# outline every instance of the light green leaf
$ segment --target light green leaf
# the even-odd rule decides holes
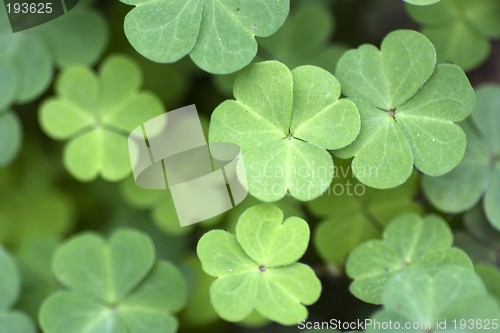
[[[20,122],[16,114],[8,111],[0,111],[0,167],[4,166],[8,164],[15,158],[21,147],[22,139],[22,127]],[[0,95],[0,102],[2,99]]]
[[[465,151],[466,142],[464,133],[454,122],[465,119],[473,109],[475,98],[474,92],[467,78],[461,69],[454,65],[446,64],[435,66],[436,62],[435,50],[429,40],[418,32],[407,30],[398,30],[387,35],[383,42],[380,50],[371,45],[363,45],[357,49],[346,52],[339,61],[336,72],[344,94],[352,99],[358,106],[361,117],[361,127],[360,134],[354,142],[345,148],[334,153],[338,156],[344,158],[354,157],[352,164],[354,176],[363,183],[376,188],[392,188],[404,183],[410,175],[413,165],[425,174],[437,176],[447,173],[459,163]],[[373,168],[377,172],[365,172]]]
[[[45,333],[61,333],[73,330],[84,333],[102,333],[106,332],[113,333],[126,333],[126,329],[121,321],[117,320],[116,315],[111,307],[108,307],[93,300],[84,297],[78,293],[64,292],[60,291],[49,297],[44,303],[41,309],[40,316],[40,324]]]
[[[53,264],[53,271],[60,283],[73,290],[87,297],[100,301],[111,303],[119,302],[146,276],[153,266],[155,257],[153,245],[148,237],[138,232],[127,230],[121,230],[114,233],[107,244],[104,239],[94,234],[79,235],[63,244],[54,255]]]
[[[500,230],[500,211],[497,204],[500,199],[500,136],[494,126],[500,122],[500,86],[491,84],[482,86],[477,91],[477,103],[470,120],[461,124],[467,136],[467,149],[463,160],[452,172],[440,177],[423,177],[423,190],[427,197],[434,206],[446,212],[459,213],[471,208],[484,196],[483,206],[487,216],[494,227]]]
[[[86,333],[141,333],[146,328],[152,332],[175,333],[179,324],[172,314],[179,311],[186,302],[187,289],[181,273],[169,262],[158,262],[154,265],[155,255],[153,245],[149,237],[137,231],[122,229],[113,233],[107,243],[97,235],[88,233],[69,240],[56,251],[53,261],[53,270],[59,282],[70,290],[53,293],[44,303],[40,311],[40,324],[45,333],[61,333],[75,330]]]
[[[324,70],[311,66],[298,67],[292,71],[279,62],[271,61],[253,65],[241,73],[235,83],[234,92],[235,100],[224,101],[212,114],[209,137],[211,142],[232,142],[240,146],[245,160],[249,192],[262,201],[277,201],[289,193],[298,200],[310,200],[317,197],[327,189],[333,177],[333,162],[326,149],[338,149],[352,142],[357,135],[360,124],[359,115],[353,102],[339,99],[340,93],[340,85],[334,77]]]
[[[163,0],[159,1],[143,0],[138,1],[120,0],[124,3],[136,6],[125,18],[124,29],[129,41],[136,50],[144,56],[156,62],[169,63],[174,62],[189,54],[192,60],[202,69],[212,73],[223,74],[234,72],[244,67],[250,63],[257,53],[257,43],[254,37],[267,37],[276,32],[284,22],[289,12],[289,0],[282,0],[243,2],[232,0],[228,2],[221,2],[206,0],[191,0],[187,1],[173,0]]]
[[[382,292],[387,280],[397,272],[410,267],[420,267],[428,269],[438,269],[443,265],[457,265],[472,269],[472,264],[469,258],[461,251],[452,247],[452,235],[450,229],[442,219],[436,216],[430,216],[422,218],[415,214],[403,214],[393,220],[386,228],[383,235],[383,240],[372,240],[365,243],[354,250],[349,257],[346,266],[347,274],[354,280],[350,287],[351,292],[360,299],[366,302],[377,304],[382,303]]]
[[[434,4],[442,0],[403,0],[406,2],[415,5],[424,6]]]
[[[0,267],[2,267],[0,274],[0,309],[11,307],[17,299],[19,295],[21,286],[20,285],[20,278],[17,266],[15,262],[8,252],[2,247],[0,247]]]
[[[55,139],[70,139],[64,150],[64,163],[69,172],[76,178],[82,181],[90,181],[101,175],[105,180],[116,181],[125,178],[131,171],[129,160],[127,140],[129,132],[147,120],[164,112],[163,107],[159,99],[149,93],[138,91],[142,79],[140,70],[134,62],[125,56],[111,56],[100,66],[100,77],[96,77],[89,68],[78,66],[68,67],[59,77],[56,88],[58,97],[47,100],[42,106],[40,112],[40,122],[43,129],[46,133]]]
[[[156,265],[151,273],[123,302],[119,308],[119,315],[131,332],[142,333],[146,327],[149,332],[155,333],[176,332],[178,325],[177,321],[170,313],[180,311],[186,302],[187,294],[185,283],[181,274],[176,267],[169,263],[165,262],[161,262]]]
[[[307,310],[304,305],[313,304],[319,297],[321,290],[321,284],[309,266],[294,262],[305,252],[309,238],[309,230],[306,222],[296,217],[291,217],[282,222],[283,214],[277,207],[269,205],[259,205],[249,209],[242,214],[237,226],[236,237],[222,230],[210,231],[199,240],[197,251],[204,271],[217,279],[210,288],[211,301],[216,311],[223,319],[236,322],[248,317],[254,309],[263,316],[284,325],[293,325],[307,317]]]
[[[479,319],[498,318],[499,306],[488,296],[481,280],[473,271],[454,266],[445,266],[435,273],[430,273],[422,269],[409,269],[396,274],[387,282],[383,295],[384,310],[375,314],[373,320],[384,321],[397,321],[401,324],[401,329],[383,329],[368,326],[367,332],[399,332],[407,323],[419,325],[411,331],[420,333],[429,332],[477,332],[476,327],[466,330],[453,326],[453,320],[468,319],[474,320]],[[437,323],[446,321],[445,327],[439,327]]]
[[[454,62],[465,70],[471,70],[477,67],[487,59],[491,51],[489,39],[500,36],[500,25],[498,18],[500,11],[500,4],[495,0],[472,1],[462,0],[444,0],[431,6],[406,6],[411,17],[423,26],[422,32],[435,44],[438,62]],[[408,1],[414,5],[418,0]]]

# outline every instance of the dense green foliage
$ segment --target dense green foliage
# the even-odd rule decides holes
[[[496,0],[128,0],[82,1],[72,10],[48,23],[12,34],[5,6],[0,6],[0,333],[178,333],[414,332],[500,333],[500,41],[500,2]],[[241,147],[249,195],[231,210],[195,225],[180,227],[173,191],[141,189],[133,179],[127,139],[131,131],[160,114],[196,103],[207,142],[231,142]]]

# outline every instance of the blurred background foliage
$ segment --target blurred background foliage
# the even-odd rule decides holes
[[[130,177],[115,184],[100,179],[86,183],[73,179],[64,168],[62,160],[63,143],[51,140],[40,129],[38,113],[42,100],[54,95],[55,79],[62,69],[72,64],[88,65],[97,70],[98,64],[109,55],[120,53],[133,58],[143,72],[143,87],[161,99],[167,111],[194,103],[207,122],[213,109],[224,100],[230,97],[235,74],[220,76],[207,75],[186,58],[174,64],[157,64],[146,59],[133,50],[123,32],[123,20],[130,7],[118,1],[101,0],[94,3],[83,2],[73,13],[38,28],[13,35],[6,33],[6,18],[0,13],[0,244],[13,255],[19,268],[22,284],[19,298],[13,307],[24,312],[36,323],[39,306],[45,297],[59,288],[50,268],[52,254],[64,238],[84,230],[91,230],[106,234],[122,226],[138,229],[150,235],[154,242],[158,258],[171,260],[180,267],[188,284],[189,296],[187,305],[180,314],[180,332],[263,333],[295,332],[295,328],[285,328],[269,322],[257,314],[236,325],[221,321],[210,304],[208,290],[213,278],[203,273],[194,251],[198,239],[210,228],[234,229],[235,222],[243,210],[259,202],[251,197],[228,213],[188,228],[179,227],[169,192],[141,190]],[[291,67],[312,64],[333,71],[340,56],[347,49],[365,43],[379,44],[383,37],[392,30],[404,28],[422,30],[436,45],[438,56],[442,61],[455,61],[465,69],[475,89],[484,82],[500,82],[500,7],[488,1],[487,18],[477,18],[477,7],[466,5],[474,1],[444,0],[439,4],[440,16],[426,7],[412,7],[399,0],[292,0],[290,16],[280,31],[268,39],[259,40],[259,53],[254,61],[277,59]],[[498,284],[500,260],[500,235],[487,220],[480,204],[462,214],[444,214],[435,209],[426,198],[420,186],[420,177],[416,172],[406,184],[391,190],[375,190],[362,186],[362,194],[335,193],[335,184],[359,184],[350,173],[348,162],[336,161],[340,171],[334,178],[331,190],[322,197],[305,204],[286,198],[277,203],[287,216],[301,216],[309,222],[314,235],[303,262],[312,266],[324,285],[320,301],[311,307],[309,321],[322,321],[332,318],[348,321],[369,317],[376,307],[359,301],[348,291],[349,281],[344,272],[345,259],[352,250],[366,240],[379,238],[386,223],[401,212],[434,213],[446,218],[454,232],[455,244],[469,254],[490,291],[500,299]],[[464,24],[469,10],[474,13],[471,24]],[[13,80],[18,83],[15,91],[7,86]],[[15,59],[24,67],[11,65]],[[449,45],[450,38],[454,38],[457,44]]]

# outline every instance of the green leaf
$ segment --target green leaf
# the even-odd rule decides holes
[[[375,314],[373,320],[386,322],[390,320],[400,323],[401,327],[405,327],[406,323],[417,323],[418,327],[411,332],[449,332],[453,331],[468,332],[478,332],[475,328],[463,331],[458,325],[461,319],[469,319],[473,320],[498,318],[500,311],[498,306],[493,299],[488,296],[481,280],[474,272],[460,267],[452,266],[446,266],[434,273],[430,273],[422,269],[410,269],[401,272],[392,277],[387,283],[383,295],[384,310]],[[367,332],[400,332],[401,329],[382,329],[368,326]],[[446,322],[445,327],[438,327],[437,323]],[[453,327],[453,320],[457,320],[457,327]]]
[[[88,68],[80,66],[68,67],[59,77],[56,88],[58,93],[58,97],[49,99],[43,103],[40,112],[40,122],[43,129],[52,138],[60,140],[70,140],[64,150],[64,163],[69,172],[77,179],[83,181],[90,181],[101,175],[105,180],[116,181],[125,178],[131,171],[128,153],[127,139],[129,132],[147,120],[164,112],[163,107],[158,98],[149,93],[138,91],[142,80],[142,75],[137,65],[130,59],[124,56],[112,56],[101,65],[99,78]]]
[[[101,237],[91,233],[77,236],[63,244],[55,253],[53,261],[53,271],[58,280],[66,287],[87,297],[100,301],[111,303],[119,302],[145,277],[154,265],[155,256],[153,244],[147,236],[134,231],[123,230],[115,232],[109,240],[109,244]]]
[[[24,314],[16,311],[12,312],[5,312],[2,310],[0,310],[0,326],[3,332],[14,333],[36,333],[36,329],[30,319]]]
[[[437,3],[438,2],[442,0],[403,0],[406,2],[415,5],[421,6],[425,6]]]
[[[442,175],[453,169],[461,160],[465,152],[466,140],[463,131],[454,123],[466,118],[473,109],[475,98],[474,92],[465,74],[458,66],[447,64],[435,66],[436,60],[434,47],[426,37],[414,31],[406,30],[399,30],[390,33],[383,41],[380,50],[371,45],[363,45],[357,49],[346,52],[340,60],[337,66],[336,74],[342,86],[343,93],[357,104],[361,117],[361,128],[359,136],[351,145],[336,152],[337,157],[346,158],[354,157],[352,164],[354,176],[365,184],[377,188],[392,188],[404,183],[410,175],[414,166],[426,175],[437,176]]]
[[[481,263],[475,265],[475,269],[477,274],[482,280],[491,295],[495,297],[500,304],[500,287],[498,283],[500,280],[500,270],[496,267],[492,265]]]
[[[457,265],[472,269],[472,263],[466,254],[455,248],[451,248],[452,242],[452,234],[449,228],[441,218],[432,215],[422,218],[415,214],[403,214],[394,219],[386,228],[383,235],[383,240],[372,240],[365,243],[354,250],[349,257],[346,266],[346,273],[354,280],[350,287],[351,292],[358,298],[366,302],[377,304],[382,303],[382,292],[386,283],[395,273],[410,267],[419,267],[429,269],[438,269],[443,265]]]
[[[15,158],[19,151],[21,147],[22,139],[22,127],[17,115],[11,112],[5,111],[0,111],[0,168],[8,164]],[[2,99],[0,95],[0,102]],[[1,90],[0,93],[1,96]]]
[[[2,267],[0,274],[0,310],[7,308],[11,306],[15,303],[19,296],[20,290],[20,278],[17,266],[15,262],[8,252],[2,247],[0,247],[0,267]]]
[[[388,190],[380,190],[372,189],[358,182],[352,174],[350,163],[337,163],[334,181],[328,192],[307,204],[312,213],[321,219],[314,236],[314,244],[320,256],[329,264],[342,265],[350,252],[363,242],[380,236],[382,227],[398,215],[407,212],[422,213],[422,209],[413,199],[417,192],[419,184],[416,173],[404,184],[396,188]]]
[[[143,0],[138,1],[120,0],[124,3],[136,6],[125,18],[124,29],[129,41],[136,50],[144,56],[156,62],[169,63],[177,61],[188,54],[197,65],[204,70],[212,73],[223,74],[234,72],[244,67],[250,63],[257,53],[257,43],[254,37],[267,37],[276,32],[284,22],[289,12],[289,0],[276,0],[268,1],[260,0],[249,3],[232,0],[224,3],[205,0],[191,0],[187,1],[173,0],[163,0],[159,1]]]
[[[423,177],[423,190],[427,197],[434,206],[446,212],[459,213],[471,208],[484,196],[483,206],[487,217],[495,228],[500,230],[500,210],[497,204],[500,200],[500,135],[495,127],[500,121],[500,85],[482,85],[477,91],[477,103],[471,118],[468,122],[461,123],[467,137],[467,149],[463,160],[452,172],[440,177]]]
[[[237,226],[236,237],[222,230],[210,231],[199,240],[197,251],[205,273],[218,278],[210,288],[211,301],[216,311],[223,319],[234,322],[243,320],[251,314],[254,309],[263,316],[284,325],[293,325],[307,317],[307,310],[304,305],[310,305],[317,301],[321,291],[321,284],[310,267],[296,262],[305,252],[309,239],[309,228],[305,221],[296,217],[290,217],[283,222],[283,214],[279,208],[271,205],[259,205],[248,209],[240,218]]]
[[[477,67],[487,59],[491,51],[489,39],[500,37],[500,24],[498,20],[500,13],[500,4],[495,0],[472,1],[462,0],[444,0],[431,6],[406,6],[411,17],[423,26],[422,31],[435,45],[439,62],[454,62],[465,70],[471,70]]]
[[[249,192],[262,201],[277,201],[289,193],[297,199],[306,201],[317,197],[327,189],[333,177],[333,163],[327,149],[337,149],[348,145],[356,137],[360,124],[359,116],[354,103],[343,99],[339,100],[340,86],[335,77],[324,70],[313,66],[298,67],[292,71],[279,62],[271,61],[253,65],[240,74],[234,86],[234,95],[237,100],[228,100],[218,106],[212,115],[209,134],[210,142],[233,142],[241,147],[245,161]]]
[[[7,105],[13,102],[24,103],[31,101],[40,95],[49,86],[54,66],[63,67],[74,64],[81,64],[90,65],[97,61],[106,46],[108,37],[108,30],[104,17],[82,3],[66,14],[42,25],[29,30],[13,33],[9,27],[5,7],[0,8],[0,44],[4,47],[0,57],[0,78],[3,78],[6,69],[9,74],[9,80],[4,82],[11,82],[10,86],[17,88],[10,91]],[[0,87],[0,97],[2,94],[2,87]]]
[[[150,239],[142,233],[130,230],[123,229],[114,232],[107,243],[97,235],[88,233],[69,240],[58,249],[53,260],[53,270],[60,283],[70,290],[53,293],[44,303],[40,311],[40,324],[45,333],[61,333],[73,330],[84,333],[141,333],[146,326],[151,333],[175,333],[179,324],[172,314],[179,311],[186,302],[187,294],[186,286],[182,276],[178,269],[168,262],[158,262],[154,265],[155,257],[153,245]]]

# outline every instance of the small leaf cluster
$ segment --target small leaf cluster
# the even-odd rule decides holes
[[[442,219],[432,215],[422,218],[415,214],[404,214],[397,217],[386,227],[382,240],[375,240],[366,242],[353,251],[347,263],[347,274],[354,280],[350,288],[355,296],[369,303],[383,304],[383,308],[371,316],[373,321],[398,323],[389,329],[372,326],[367,328],[366,332],[396,332],[409,323],[416,323],[420,325],[414,332],[427,332],[443,328],[438,326],[439,321],[451,321],[465,318],[476,321],[498,318],[500,314],[500,306],[489,288],[495,292],[491,284],[491,278],[497,275],[498,271],[487,266],[483,266],[479,275],[475,272],[470,258],[460,249],[451,247],[453,239],[450,229]],[[489,283],[487,288],[480,275]],[[472,333],[477,327],[468,327]]]
[[[46,333],[61,333],[71,331],[104,333],[109,332],[123,332],[140,333],[146,326],[150,332],[176,332],[178,324],[172,314],[180,310],[184,305],[187,295],[185,281],[178,269],[170,263],[162,261],[156,261],[153,243],[146,235],[135,231],[123,229],[115,231],[107,242],[99,235],[88,233],[80,235],[68,240],[58,248],[53,258],[52,269],[57,279],[65,289],[54,293],[46,299],[40,311],[40,323]]]

